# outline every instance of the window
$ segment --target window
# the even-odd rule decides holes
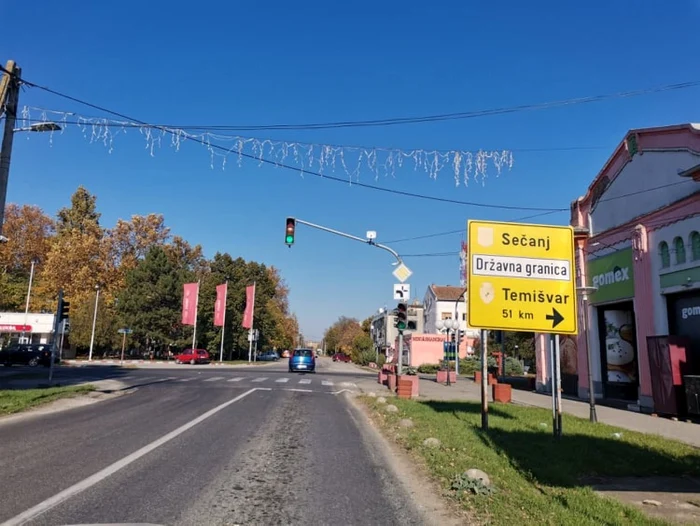
[[[696,231],[692,231],[690,235],[689,242],[691,249],[692,260],[696,261],[700,260],[700,232]]]
[[[673,242],[676,259],[676,264],[680,265],[686,263],[686,256],[684,242],[681,237],[676,237]]]
[[[661,261],[661,268],[670,268],[670,254],[668,244],[663,240],[659,245],[658,251]]]

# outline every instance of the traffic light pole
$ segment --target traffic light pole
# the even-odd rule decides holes
[[[343,237],[364,243],[387,251],[394,256],[399,264],[404,263],[398,253],[389,247],[375,242],[371,239],[367,239],[356,236],[333,229],[312,223],[296,218],[296,223],[302,224],[310,227]]]

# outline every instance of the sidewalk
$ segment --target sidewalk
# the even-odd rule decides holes
[[[642,433],[659,435],[663,437],[680,441],[700,448],[700,425],[692,423],[678,421],[597,405],[596,409],[598,422]],[[459,400],[480,401],[480,388],[472,379],[460,376],[457,382],[449,387],[443,384],[438,384],[434,380],[421,377],[419,400],[435,400],[454,401]],[[512,389],[512,403],[551,410],[552,404],[550,395]],[[588,420],[589,414],[589,406],[587,402],[562,399],[562,412]],[[372,379],[363,379],[356,382],[358,387],[364,392],[389,393],[387,387],[377,384],[376,376]],[[491,400],[489,388],[489,402]]]

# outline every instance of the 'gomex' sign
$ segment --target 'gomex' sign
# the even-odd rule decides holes
[[[615,267],[613,270],[593,276],[592,282],[594,287],[599,288],[605,286],[630,280],[630,267]]]
[[[634,298],[634,273],[632,248],[627,248],[601,257],[589,260],[587,273],[590,277],[590,285],[597,289],[591,296],[591,303],[598,303],[629,299]]]
[[[687,319],[690,317],[696,317],[696,316],[700,317],[700,306],[692,306],[690,307],[685,307],[681,309],[681,313],[682,319]]]

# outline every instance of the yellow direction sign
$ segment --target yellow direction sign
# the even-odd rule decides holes
[[[577,334],[577,304],[575,278],[573,229],[570,227],[468,220],[468,318],[469,326],[483,329],[564,334]]]

